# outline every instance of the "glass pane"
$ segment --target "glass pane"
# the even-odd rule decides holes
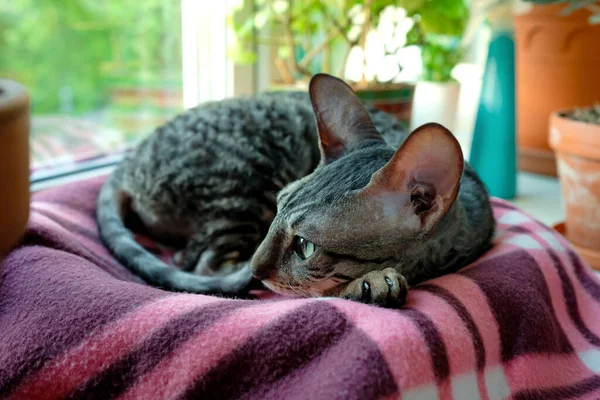
[[[20,82],[29,88],[32,99],[32,120],[31,141],[32,169],[38,171],[121,151],[135,144],[156,126],[182,109],[181,0],[124,1],[120,0],[11,0],[0,2],[0,76]]]

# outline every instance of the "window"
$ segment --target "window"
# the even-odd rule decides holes
[[[135,1],[107,0],[100,2],[93,0],[12,0],[0,3],[0,76],[20,82],[29,89],[31,96],[31,157],[32,181],[59,174],[114,163],[122,152],[139,142],[155,127],[182,110],[203,101],[228,96],[232,91],[225,52],[225,6],[218,2],[202,0],[157,0]]]

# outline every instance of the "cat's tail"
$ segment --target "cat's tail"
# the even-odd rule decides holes
[[[125,197],[120,194],[118,169],[104,183],[100,192],[97,205],[97,220],[101,237],[103,241],[119,262],[150,284],[167,290],[208,294],[217,294],[240,295],[246,294],[252,278],[249,265],[245,265],[238,271],[228,275],[220,276],[201,276],[182,271],[163,262],[139,244],[124,223],[124,217],[128,211]]]

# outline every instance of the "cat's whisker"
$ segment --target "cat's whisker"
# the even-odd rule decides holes
[[[288,286],[293,292],[298,293],[300,292],[295,288],[288,282]]]

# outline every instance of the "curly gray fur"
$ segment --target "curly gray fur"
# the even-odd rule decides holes
[[[238,294],[252,278],[246,263],[265,235],[277,209],[276,194],[286,185],[310,173],[319,163],[319,151],[313,111],[307,94],[302,92],[275,92],[202,104],[179,115],[157,129],[126,157],[103,186],[98,200],[97,215],[102,239],[118,260],[151,284],[171,290],[204,293]],[[177,258],[183,271],[165,264],[138,244],[124,223],[133,216],[137,217],[150,235],[160,240],[186,244]],[[400,143],[405,135],[395,119],[378,110],[372,110],[375,119],[392,143]]]
[[[266,236],[275,216],[291,225],[293,219],[311,212],[312,208],[340,206],[335,199],[366,184],[374,171],[385,163],[408,134],[393,116],[374,109],[369,110],[373,123],[386,140],[387,146],[375,146],[361,157],[359,150],[338,164],[335,174],[326,173],[332,166],[320,166],[319,141],[310,100],[306,93],[282,92],[206,103],[183,113],[157,129],[126,158],[104,185],[99,196],[97,212],[101,238],[120,261],[151,284],[170,290],[203,293],[239,294],[251,281],[249,260]],[[487,249],[493,232],[493,220],[485,188],[468,164],[462,177],[460,195],[432,237],[378,264],[402,263],[405,276],[412,284],[453,270],[471,261]],[[182,269],[166,265],[137,244],[125,222],[134,215],[149,233],[156,238],[184,243],[184,249],[175,257]],[[351,267],[362,258],[348,254],[339,257],[332,253],[322,269],[344,262]],[[362,259],[364,265],[373,265],[375,261]],[[278,215],[278,208],[285,206],[285,212]]]

